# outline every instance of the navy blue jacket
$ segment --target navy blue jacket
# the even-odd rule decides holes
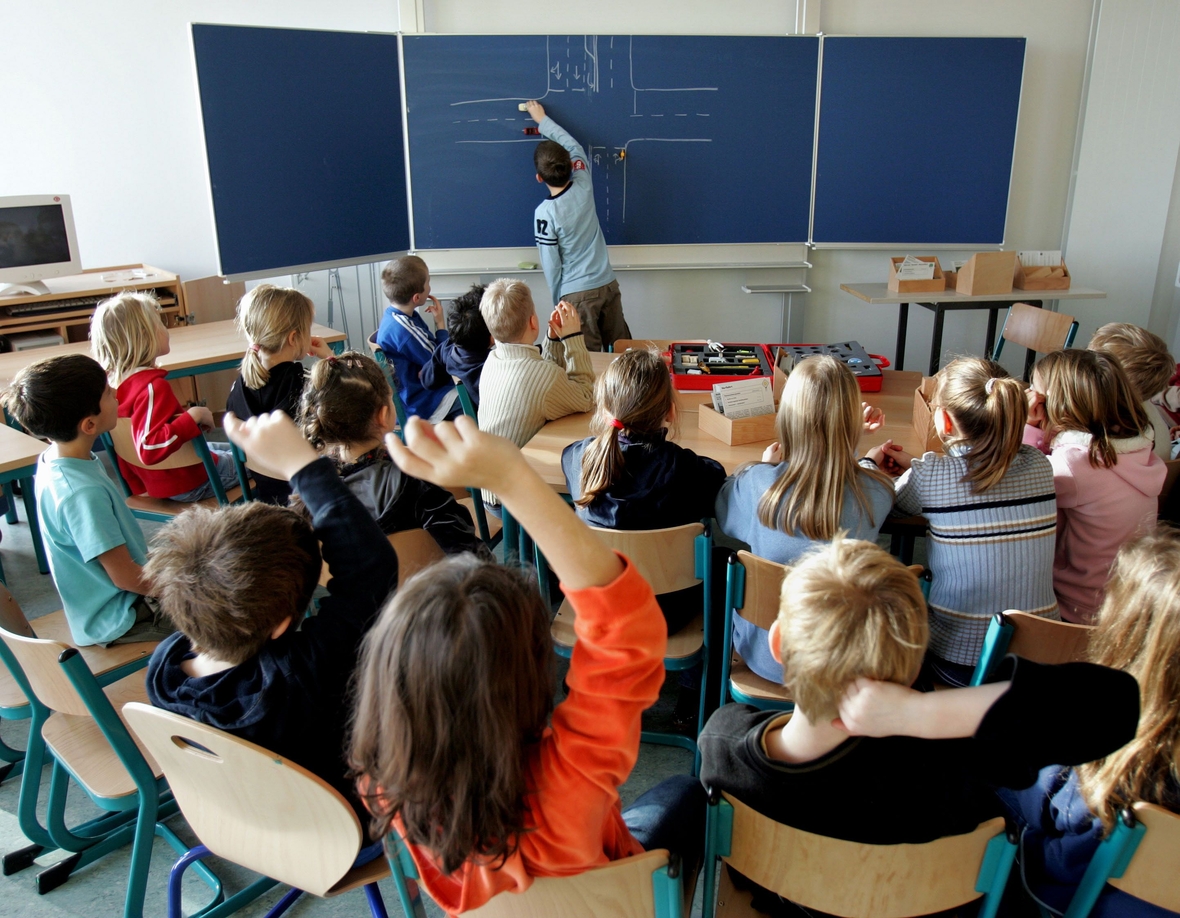
[[[456,378],[464,384],[475,407],[479,406],[479,382],[483,366],[487,359],[490,348],[485,348],[481,351],[471,351],[459,346],[449,338],[439,344],[435,349],[430,360],[423,366],[419,373],[419,379],[422,385],[428,389],[442,389],[453,385],[452,377]]]
[[[220,673],[198,678],[188,677],[181,668],[182,661],[194,655],[190,640],[179,632],[162,641],[153,654],[148,665],[147,692],[151,704],[227,731],[289,759],[319,775],[348,798],[365,826],[369,819],[345,773],[346,690],[357,661],[360,644],[398,578],[397,556],[374,519],[347,488],[328,459],[320,458],[297,473],[290,482],[311,513],[316,534],[333,575],[317,615],[270,641],[252,658]],[[297,622],[305,610],[290,610]]]

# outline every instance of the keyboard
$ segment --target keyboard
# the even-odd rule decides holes
[[[92,307],[108,297],[104,296],[86,296],[80,297],[54,300],[26,302],[6,307],[7,314],[11,316],[22,316],[53,312],[60,312]]]

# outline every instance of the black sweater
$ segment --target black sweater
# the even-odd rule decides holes
[[[346,689],[357,662],[360,643],[398,579],[398,560],[389,542],[361,503],[347,490],[328,459],[319,459],[296,474],[290,483],[311,512],[315,529],[332,572],[331,594],[321,600],[319,614],[265,644],[258,654],[237,666],[209,676],[194,678],[185,675],[180,663],[194,654],[189,639],[179,632],[164,640],[151,656],[147,675],[147,692],[151,704],[197,720],[251,741],[312,771],[344,793],[365,825],[368,818],[345,774]],[[305,610],[291,609],[297,622]]]
[[[299,361],[289,361],[270,368],[268,381],[262,388],[252,389],[247,386],[239,373],[227,397],[226,408],[241,420],[280,409],[295,421],[299,418],[301,396],[305,385],[305,367]],[[288,482],[253,473],[252,473],[258,500],[285,506],[292,490]]]

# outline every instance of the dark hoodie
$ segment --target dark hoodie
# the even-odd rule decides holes
[[[366,825],[368,817],[346,775],[344,744],[347,722],[346,688],[357,661],[360,643],[398,579],[397,555],[371,516],[343,484],[329,460],[320,458],[297,473],[290,482],[310,511],[323,554],[333,574],[318,614],[268,643],[251,659],[211,676],[191,678],[181,670],[182,661],[194,655],[189,639],[179,632],[164,640],[150,657],[146,690],[151,704],[205,723],[257,744],[312,771],[345,795]],[[297,619],[304,610],[291,609]]]
[[[479,404],[479,385],[482,369],[488,357],[490,347],[473,351],[457,345],[449,337],[435,348],[431,360],[426,363],[419,372],[419,380],[427,389],[441,389],[453,385],[453,377],[463,383],[469,394],[473,404],[477,409]]]

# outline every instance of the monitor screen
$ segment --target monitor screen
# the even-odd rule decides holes
[[[65,217],[61,203],[29,206],[0,207],[0,269],[71,262],[70,249]]]

